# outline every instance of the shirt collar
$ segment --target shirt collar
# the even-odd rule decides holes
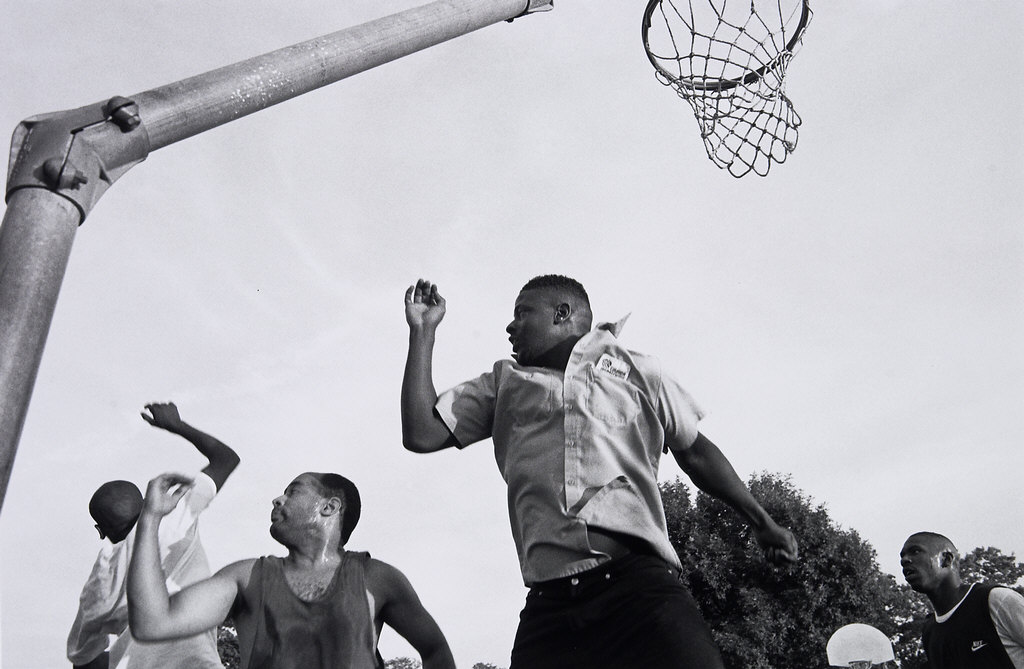
[[[619,320],[615,322],[601,322],[596,326],[595,330],[601,330],[606,331],[615,337],[618,338],[621,331],[631,314],[627,314]]]

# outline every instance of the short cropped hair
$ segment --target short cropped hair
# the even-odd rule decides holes
[[[920,532],[915,532],[912,536],[925,536],[937,542],[945,544],[956,553],[956,548],[952,541],[947,537],[939,533],[928,531],[922,531]]]
[[[343,502],[341,526],[340,548],[346,544],[357,524],[361,513],[361,502],[359,493],[354,483],[341,475],[333,473],[310,473],[321,486],[321,493],[326,497],[338,496]]]
[[[114,480],[102,484],[95,492],[89,501],[89,512],[98,525],[106,532],[125,527],[136,520],[141,512],[143,504],[143,495],[134,483],[123,480]]]
[[[549,289],[564,290],[579,299],[590,309],[590,304],[589,297],[585,289],[581,283],[574,279],[563,275],[550,274],[537,276],[531,279],[522,287],[521,292],[536,289]]]
[[[953,557],[953,562],[951,566],[959,573],[960,567],[960,556],[958,550],[952,541],[944,535],[935,532],[927,531],[916,532],[910,536],[927,537],[933,542],[941,547],[941,551],[948,551],[952,553]]]

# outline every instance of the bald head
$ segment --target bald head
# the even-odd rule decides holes
[[[89,511],[102,537],[110,539],[112,543],[117,543],[124,539],[134,526],[143,506],[143,497],[137,486],[129,481],[115,480],[103,484],[95,492],[89,502]]]

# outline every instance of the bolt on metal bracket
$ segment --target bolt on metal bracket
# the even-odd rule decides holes
[[[550,11],[553,9],[554,0],[528,0],[526,9],[519,15],[507,20],[508,24],[512,22],[517,18],[528,15],[528,14],[537,12]]]
[[[48,189],[72,201],[80,211],[80,225],[104,192],[130,168],[144,160],[149,154],[149,138],[133,101],[119,95],[107,101],[75,109],[35,116],[22,121],[13,133],[7,179],[6,200],[17,189],[34,187]]]

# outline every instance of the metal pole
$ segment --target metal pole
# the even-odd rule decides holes
[[[439,0],[425,5],[292,46],[133,96],[23,123],[15,135],[7,194],[8,207],[0,230],[0,502],[2,506],[46,338],[76,230],[98,198],[115,179],[154,150],[350,76],[492,24],[551,8],[553,0]]]
[[[56,302],[80,218],[80,212],[71,201],[45,189],[31,188],[12,192],[0,229],[0,437],[0,505],[6,492],[18,439],[21,432]]]
[[[138,104],[140,116],[149,134],[151,151],[331,83],[492,24],[522,15],[533,4],[549,4],[519,0],[440,0],[426,5],[288,47],[131,97]]]

